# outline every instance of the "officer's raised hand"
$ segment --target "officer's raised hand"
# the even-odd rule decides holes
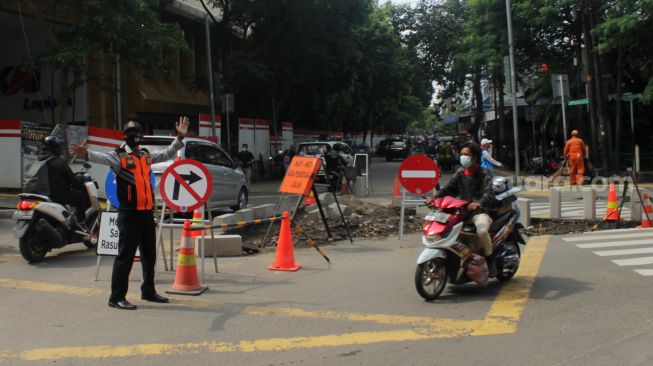
[[[177,133],[180,137],[184,137],[187,135],[188,129],[189,121],[188,117],[184,116],[180,117],[177,123],[176,124],[176,129]]]

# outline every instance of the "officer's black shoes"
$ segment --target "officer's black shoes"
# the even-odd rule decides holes
[[[169,301],[169,299],[160,295],[156,293],[149,295],[143,295],[142,294],[141,299],[144,300],[157,303],[168,303]]]
[[[112,301],[110,300],[108,303],[109,306],[115,308],[123,310],[136,310],[137,306],[131,303],[126,300]]]

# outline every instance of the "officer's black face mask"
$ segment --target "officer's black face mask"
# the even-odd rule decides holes
[[[139,145],[140,145],[141,141],[142,141],[142,137],[138,135],[129,135],[131,136],[126,136],[125,139],[127,146],[128,146],[133,149]]]

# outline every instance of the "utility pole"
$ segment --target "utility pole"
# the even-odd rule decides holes
[[[211,46],[209,26],[209,16],[207,13],[204,18],[205,22],[206,43],[207,51],[208,76],[209,80],[209,93],[210,109],[211,131],[212,136],[215,137],[216,136],[215,121],[215,108],[214,99],[213,76],[212,63]]]
[[[509,48],[511,81],[511,89],[512,109],[513,119],[514,141],[515,163],[515,171],[518,178],[520,175],[520,153],[519,144],[518,121],[516,95],[516,73],[514,53],[514,49],[511,14],[511,0],[505,0],[506,8],[507,24]]]

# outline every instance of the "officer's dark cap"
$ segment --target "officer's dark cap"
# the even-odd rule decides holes
[[[133,121],[129,121],[128,123],[123,126],[123,132],[126,133],[130,131],[142,132],[142,128],[140,124],[137,122]]]

